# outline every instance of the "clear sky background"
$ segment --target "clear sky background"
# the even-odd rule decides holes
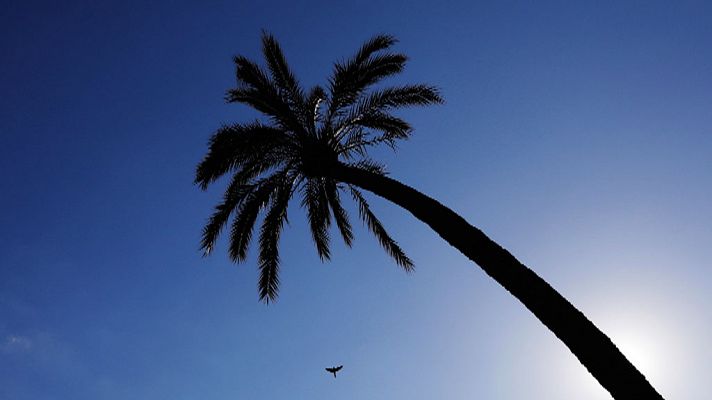
[[[0,398],[16,400],[68,399],[313,399],[609,399],[568,350],[513,298],[408,213],[372,196],[372,205],[417,265],[415,274],[400,272],[359,223],[354,249],[347,251],[336,236],[332,263],[320,264],[296,204],[282,242],[283,261],[281,296],[269,307],[257,302],[255,258],[235,267],[227,259],[224,243],[212,257],[202,259],[197,247],[201,228],[223,188],[202,192],[192,184],[194,167],[204,154],[208,137],[221,123],[250,120],[255,115],[242,107],[223,103],[224,91],[234,85],[233,54],[259,57],[260,29],[271,30],[279,38],[292,65],[305,85],[323,83],[334,61],[350,56],[363,41],[377,33],[395,34],[412,62],[397,82],[427,82],[442,88],[447,104],[402,113],[417,127],[412,141],[381,155],[392,175],[451,206],[544,277],[610,335],[667,399],[703,400],[712,394],[712,273],[712,8],[709,1],[570,2],[431,2],[419,1],[145,2],[3,2],[0,23]],[[345,368],[336,380],[322,368],[340,364]]]

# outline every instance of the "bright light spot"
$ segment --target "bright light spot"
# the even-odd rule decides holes
[[[680,335],[675,333],[674,317],[662,312],[654,313],[644,312],[642,308],[625,310],[619,308],[596,323],[611,339],[626,357],[648,380],[658,391],[665,392],[665,388],[671,389],[677,385],[681,378],[679,369],[682,355],[686,353],[685,344]]]
[[[667,359],[664,348],[666,339],[659,333],[643,331],[637,328],[634,330],[626,327],[622,327],[614,331],[608,332],[609,336],[630,362],[649,379],[665,376],[665,360]]]

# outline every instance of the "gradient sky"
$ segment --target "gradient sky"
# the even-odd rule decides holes
[[[544,277],[610,335],[667,399],[706,400],[712,392],[712,273],[712,3],[704,1],[518,2],[335,1],[321,2],[173,2],[4,2],[0,20],[0,228],[0,399],[172,399],[580,399],[610,399],[568,351],[522,305],[409,214],[371,195],[374,208],[417,265],[415,274],[400,272],[359,223],[354,249],[348,251],[335,236],[332,263],[320,264],[296,204],[282,242],[282,283],[279,301],[267,306],[257,301],[255,258],[235,267],[226,257],[224,244],[208,259],[198,252],[200,230],[223,187],[204,192],[192,185],[194,167],[204,154],[208,137],[221,123],[250,120],[255,113],[223,101],[224,90],[234,85],[233,54],[258,57],[261,28],[275,33],[304,85],[323,83],[334,61],[350,56],[365,39],[384,31],[400,38],[397,49],[412,57],[408,69],[396,82],[428,82],[441,88],[447,104],[401,113],[417,127],[413,138],[394,153],[380,154],[393,176],[440,200],[467,218]],[[338,380],[328,375],[323,367],[345,364]]]

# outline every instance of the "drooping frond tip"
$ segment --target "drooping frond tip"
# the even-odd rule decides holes
[[[377,239],[386,252],[391,256],[398,265],[402,267],[405,271],[410,272],[414,270],[414,265],[412,261],[399,246],[396,241],[392,239],[376,216],[370,209],[369,205],[359,190],[350,185],[351,193],[359,208],[360,215],[364,222]]]
[[[354,57],[354,61],[358,63],[364,61],[374,53],[383,50],[387,49],[395,45],[398,41],[394,36],[387,34],[378,34],[368,40],[360,47],[358,51]]]
[[[259,265],[260,275],[258,286],[260,300],[267,302],[275,300],[278,293],[279,279],[278,275],[280,262],[278,244],[282,228],[287,220],[287,208],[291,193],[291,186],[286,182],[281,182],[279,187],[276,190],[272,199],[270,208],[267,212],[262,225],[259,241],[260,248],[258,261]]]
[[[322,178],[311,178],[306,180],[303,192],[302,206],[306,208],[313,241],[316,247],[319,256],[322,261],[330,260],[330,243],[329,228],[331,224],[331,216],[323,180]]]

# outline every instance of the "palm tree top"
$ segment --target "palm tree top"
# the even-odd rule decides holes
[[[288,204],[297,191],[301,196],[301,205],[306,209],[313,241],[322,261],[330,258],[330,230],[332,218],[346,245],[351,247],[353,235],[348,215],[341,202],[341,194],[346,193],[355,201],[361,218],[395,262],[407,271],[413,270],[413,263],[385,230],[359,189],[331,178],[328,171],[336,165],[345,165],[381,175],[386,173],[382,165],[369,158],[369,149],[383,144],[394,148],[397,142],[408,138],[413,130],[409,123],[391,113],[398,108],[434,104],[443,102],[436,87],[420,84],[373,88],[384,79],[402,72],[407,60],[405,55],[390,51],[397,39],[388,35],[378,35],[369,40],[348,60],[336,63],[325,87],[317,86],[305,91],[288,65],[278,42],[271,34],[262,33],[262,50],[267,69],[243,56],[235,56],[237,86],[227,91],[226,100],[230,103],[242,103],[262,112],[264,120],[222,126],[210,137],[208,153],[196,168],[195,183],[203,190],[224,175],[232,176],[223,197],[203,228],[201,248],[206,256],[211,253],[222,230],[232,218],[229,236],[229,256],[235,262],[245,261],[257,218],[263,213],[259,234],[259,299],[265,302],[274,301],[278,294],[280,262],[278,244],[281,231],[287,219]]]

